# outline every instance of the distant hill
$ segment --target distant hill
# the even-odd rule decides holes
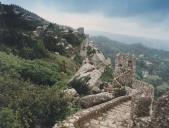
[[[144,37],[140,37],[128,35],[118,34],[114,34],[106,32],[105,32],[89,31],[90,35],[96,36],[100,36],[101,35],[109,38],[109,39],[125,43],[126,44],[133,44],[140,43],[147,47],[156,49],[169,51],[169,40],[159,39],[148,38]]]
[[[140,43],[132,44],[128,44],[120,42],[121,41],[112,40],[106,37],[102,36],[94,36],[96,37],[91,37],[91,40],[94,41],[94,42],[99,48],[103,50],[103,52],[108,52],[107,54],[111,55],[109,54],[113,53],[122,52],[127,53],[134,54],[138,56],[142,54],[148,57],[162,59],[169,59],[169,52],[161,50],[150,48],[147,47]]]
[[[103,36],[94,36],[96,37],[91,37],[91,39],[96,46],[102,50],[105,55],[111,58],[113,63],[114,63],[115,55],[119,52],[133,54],[136,56],[137,60],[137,77],[138,79],[142,79],[151,83],[155,86],[158,87],[158,91],[156,95],[159,95],[163,93],[167,90],[169,90],[169,52],[161,50],[154,49],[146,47],[139,43],[135,44],[128,44],[113,40]]]

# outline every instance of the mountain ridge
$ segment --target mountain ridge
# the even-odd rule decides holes
[[[169,51],[169,44],[168,46],[169,40],[159,39],[155,39],[146,37],[142,37],[129,35],[120,34],[112,33],[114,34],[106,32],[89,31],[87,32],[91,34],[90,35],[94,36],[98,36],[102,35],[113,40],[114,40],[128,44],[141,43],[146,46],[150,48],[153,48],[163,50]]]

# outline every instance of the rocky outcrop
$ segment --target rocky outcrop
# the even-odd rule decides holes
[[[84,59],[82,66],[80,68],[69,82],[69,85],[77,90],[77,91],[80,95],[82,91],[83,92],[84,88],[88,93],[85,94],[93,94],[98,93],[100,92],[100,88],[99,88],[101,83],[100,78],[106,67],[106,66],[111,64],[110,59],[105,58],[105,57],[102,52],[101,52],[93,45],[89,43],[89,39],[87,37],[82,43],[80,49],[80,54]]]
[[[102,52],[97,48],[93,45],[95,44],[88,43],[90,44],[87,46],[87,58],[90,64],[91,63],[94,65],[100,70],[104,71],[105,67],[106,66],[111,64],[111,62],[110,58],[106,58]]]
[[[102,72],[100,70],[96,69],[96,67],[95,66],[88,63],[87,63],[83,65],[76,73],[70,81],[69,84],[70,86],[76,89],[79,94],[89,94],[96,93],[100,92],[99,85],[99,80],[102,74]]]
[[[77,91],[75,89],[71,88],[72,89],[68,89],[64,90],[65,95],[72,97],[77,97],[78,95]]]
[[[114,98],[115,98],[112,94],[107,92],[102,92],[104,93],[101,93],[93,95],[83,96],[85,97],[80,98],[79,102],[81,107],[84,108],[88,108],[101,103],[108,101]]]

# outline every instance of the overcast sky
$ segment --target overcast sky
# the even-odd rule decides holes
[[[83,26],[86,31],[97,31],[111,33],[115,33],[135,36],[139,36],[160,39],[164,39],[169,40],[169,0],[0,0],[2,3],[9,4],[16,4],[21,6],[36,13],[42,17],[50,21],[60,24],[71,26],[75,28]]]

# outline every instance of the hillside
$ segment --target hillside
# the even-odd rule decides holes
[[[110,57],[113,63],[114,63],[114,59],[116,54],[119,52],[134,54],[137,58],[137,78],[148,82],[152,84],[156,87],[156,96],[159,96],[168,90],[169,90],[169,74],[168,76],[169,68],[169,52],[160,50],[152,49],[146,47],[141,44],[127,44],[113,40],[107,38],[105,37],[100,36],[96,37],[91,37],[91,39],[96,46],[101,49],[106,56]]]
[[[75,34],[73,33],[75,30],[69,27],[59,25],[48,22],[35,14],[15,5],[5,5],[1,4],[0,9],[1,11],[0,15],[0,19],[2,19],[0,22],[0,34],[1,50],[4,51],[8,51],[27,59],[32,59],[36,58],[47,57],[47,52],[58,52],[63,55],[71,55],[73,54],[68,51],[74,51],[73,49],[77,46],[79,46],[81,41],[84,39],[84,36],[77,33]]]
[[[89,37],[84,32],[84,28],[75,29],[70,27],[52,23],[25,9],[16,5],[5,5],[0,3],[0,78],[0,127],[5,128],[45,128],[52,127],[55,123],[64,119],[68,116],[80,109],[77,99],[85,95],[101,92],[100,85],[102,81],[113,79],[112,74],[110,71],[112,69],[110,60],[104,57],[103,53],[96,47],[89,43]]]
[[[79,33],[78,30],[69,27],[51,23],[31,12],[15,5],[8,5],[0,4],[0,74],[0,128],[35,128],[40,127],[42,128],[51,127],[55,122],[63,119],[78,109],[78,105],[75,105],[73,97],[68,96],[62,91],[68,87],[67,83],[81,65],[81,61],[78,59],[80,53],[79,49],[82,42],[86,37],[84,33]]]

